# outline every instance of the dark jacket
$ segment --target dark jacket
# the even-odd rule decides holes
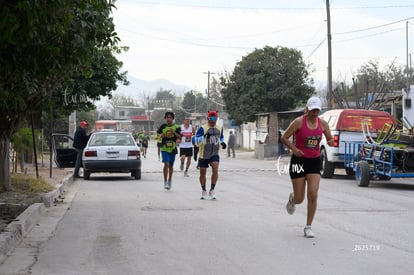
[[[74,138],[73,147],[79,149],[83,149],[85,148],[89,138],[89,135],[86,134],[86,130],[84,128],[80,127],[78,127],[74,135]]]
[[[233,148],[235,145],[235,138],[236,138],[234,134],[232,134],[234,133],[230,134],[228,141],[228,146],[229,148]]]

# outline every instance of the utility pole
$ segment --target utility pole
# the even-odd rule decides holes
[[[409,25],[409,21],[406,21],[406,70],[407,86],[406,90],[407,94],[408,95],[410,91],[410,73],[409,58],[409,48],[408,39],[408,35],[409,29],[408,31]]]
[[[409,54],[409,81],[411,84],[412,70],[412,57],[410,52]]]
[[[147,124],[148,128],[148,133],[150,133],[150,100],[148,95],[147,98],[147,118],[148,126]]]
[[[334,97],[333,97],[332,76],[332,58],[331,37],[331,28],[330,11],[330,7],[329,0],[326,0],[327,20],[327,35],[328,55],[328,60],[327,85],[327,98],[328,108],[332,108],[333,102]]]
[[[208,104],[209,106],[210,104],[210,76],[211,74],[215,74],[214,72],[206,71],[208,72],[203,72],[203,74],[207,74],[208,76],[207,92]]]

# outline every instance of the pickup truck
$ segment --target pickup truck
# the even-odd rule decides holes
[[[353,175],[354,171],[352,169],[344,167],[344,162],[345,142],[349,142],[366,141],[367,137],[366,134],[369,133],[374,136],[382,130],[385,124],[391,125],[395,124],[394,118],[389,113],[382,111],[358,109],[332,109],[334,110],[329,110],[320,115],[320,118],[324,119],[329,125],[334,141],[334,146],[328,146],[326,139],[323,137],[320,144],[320,154],[322,165],[321,176],[324,178],[331,178],[334,174],[336,169],[344,169],[348,175]]]

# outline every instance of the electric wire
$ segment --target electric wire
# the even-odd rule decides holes
[[[353,33],[366,31],[370,30],[384,27],[399,23],[409,20],[414,18],[414,17],[409,17],[407,18],[406,18],[395,21],[385,24],[380,25],[367,28],[359,29],[345,32],[333,33],[333,35],[341,35]]]
[[[185,4],[165,3],[145,1],[137,1],[134,3],[153,6],[160,6],[160,5],[184,8],[189,8],[212,9],[220,9],[224,10],[228,9],[251,10],[279,10],[283,11],[290,10],[294,11],[303,10],[325,10],[325,7],[265,7],[233,6],[229,5],[227,6],[207,5]],[[353,6],[345,7],[347,6],[339,7],[329,7],[333,10],[357,10],[362,9],[360,10],[373,9],[393,9],[410,8],[414,7],[414,4],[401,5],[403,4],[396,4],[392,5],[370,6]]]

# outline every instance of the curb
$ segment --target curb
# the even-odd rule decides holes
[[[69,186],[73,183],[74,179],[72,175],[66,177],[61,181],[61,185],[55,190],[48,193],[44,195],[42,195],[41,199],[45,206],[48,207],[52,206],[53,203],[59,200],[60,200],[59,197],[61,194],[65,192],[65,188]]]
[[[12,222],[8,225],[0,235],[0,264],[4,262],[7,257],[8,253],[13,250],[32,229],[35,225],[40,219],[41,215],[45,213],[47,208],[53,205],[54,202],[58,201],[61,194],[65,192],[66,187],[70,186],[74,180],[72,175],[71,175],[64,178],[61,182],[61,186],[55,190],[46,194],[41,196],[42,203],[35,203],[31,205],[23,212]]]

